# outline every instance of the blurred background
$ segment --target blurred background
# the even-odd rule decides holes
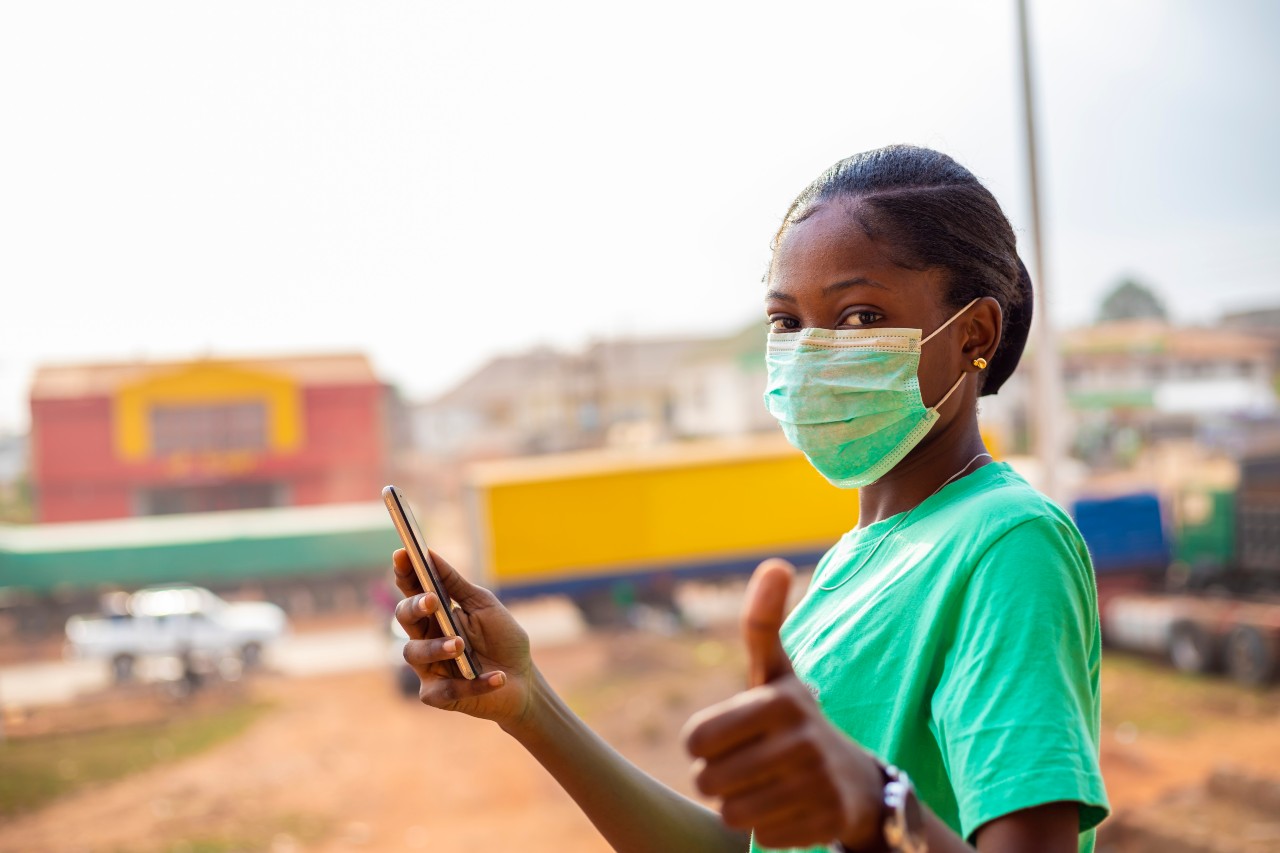
[[[504,598],[531,634],[539,664],[582,716],[639,765],[684,791],[691,787],[676,733],[690,713],[735,692],[744,677],[735,621],[746,574],[765,555],[809,565],[857,518],[856,495],[832,489],[780,437],[763,407],[763,275],[773,234],[793,196],[832,161],[895,141],[935,146],[974,170],[1002,203],[1040,287],[1040,320],[1019,372],[980,413],[989,446],[1073,512],[1095,558],[1104,635],[1102,761],[1115,813],[1100,835],[1100,850],[1280,850],[1280,287],[1280,7],[1267,1],[1027,4],[1023,33],[1015,0],[964,3],[584,4],[46,2],[0,8],[0,283],[0,851],[493,850],[517,840],[530,851],[608,849],[552,781],[490,726],[421,708],[392,625],[388,554],[398,544],[377,492],[392,481],[409,496],[432,546]],[[427,769],[429,757],[453,773],[444,787]]]

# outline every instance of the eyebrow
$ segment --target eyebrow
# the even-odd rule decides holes
[[[856,277],[851,279],[830,284],[823,287],[822,292],[824,296],[856,286],[863,285],[888,290],[886,286],[875,280],[863,277]],[[778,290],[770,289],[765,293],[766,301],[772,300],[794,303],[798,300],[789,294]]]
[[[881,283],[871,279],[863,277],[856,277],[847,280],[827,285],[823,289],[823,294],[827,295],[859,285],[864,285],[886,290],[889,289]]]

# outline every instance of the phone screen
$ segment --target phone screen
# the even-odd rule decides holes
[[[468,639],[460,629],[453,617],[453,603],[436,570],[415,517],[408,503],[396,487],[388,486],[383,489],[384,500],[424,591],[434,591],[442,605],[435,615],[444,636],[456,636],[462,639],[464,644],[463,652],[454,660],[463,677],[474,680],[479,674],[480,670],[471,656]]]

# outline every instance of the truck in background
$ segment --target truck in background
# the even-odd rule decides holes
[[[812,566],[837,539],[856,524],[858,508],[854,491],[833,489],[780,436],[661,447],[638,451],[597,451],[487,463],[473,467],[468,485],[474,557],[479,580],[507,600],[554,594],[570,595],[590,625],[613,624],[632,602],[675,609],[672,594],[678,581],[742,576],[770,555],[784,557],[802,568]],[[1177,668],[1193,673],[1225,669],[1240,682],[1259,685],[1273,680],[1280,669],[1280,458],[1245,460],[1238,489],[1181,494],[1185,506],[1174,507],[1152,492],[1080,498],[1070,508],[1090,549],[1095,567],[1104,640],[1113,647],[1167,656]]]
[[[353,504],[335,504],[136,517],[99,521],[0,526],[0,622],[10,626],[17,637],[35,639],[63,634],[68,617],[99,609],[101,594],[170,584],[199,587],[231,599],[260,599],[272,602],[296,617],[366,607],[376,584],[385,582],[387,557],[398,541],[381,500]]]
[[[604,450],[509,460],[472,466],[466,487],[474,556],[480,581],[508,600],[555,594],[570,595],[591,625],[613,623],[630,602],[670,608],[676,582],[691,579],[711,580],[749,573],[765,557],[784,557],[800,567],[812,566],[839,537],[857,523],[858,505],[855,492],[832,488],[781,435],[657,446],[638,450]]]
[[[69,618],[65,628],[71,657],[106,660],[117,683],[132,680],[138,662],[144,658],[171,657],[187,661],[193,656],[216,660],[234,657],[246,668],[258,666],[266,647],[286,633],[288,624],[283,609],[268,602],[247,602],[229,603],[201,587],[176,585],[144,589],[127,596],[124,605],[111,613],[97,616],[80,615]]]
[[[1193,673],[1225,672],[1241,684],[1264,685],[1280,676],[1280,455],[1242,459],[1238,486],[1232,489],[1188,489],[1177,495],[1171,519],[1165,519],[1155,494],[1103,499],[1077,503],[1077,521],[1094,557],[1104,640],[1113,647],[1166,656],[1181,671]],[[1162,566],[1157,558],[1162,540],[1168,557]]]

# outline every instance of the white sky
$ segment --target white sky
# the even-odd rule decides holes
[[[768,241],[789,201],[819,171],[846,154],[900,140],[945,149],[985,180],[1024,237],[1027,218],[1012,1],[768,3],[435,2],[41,2],[0,6],[0,430],[24,428],[30,372],[41,362],[360,349],[412,398],[439,392],[490,356],[540,343],[571,347],[608,334],[725,333],[758,316]],[[1033,2],[1051,286],[1055,310],[1065,324],[1088,320],[1105,289],[1128,272],[1156,286],[1182,321],[1208,322],[1227,309],[1280,303],[1280,4],[1269,2]]]

